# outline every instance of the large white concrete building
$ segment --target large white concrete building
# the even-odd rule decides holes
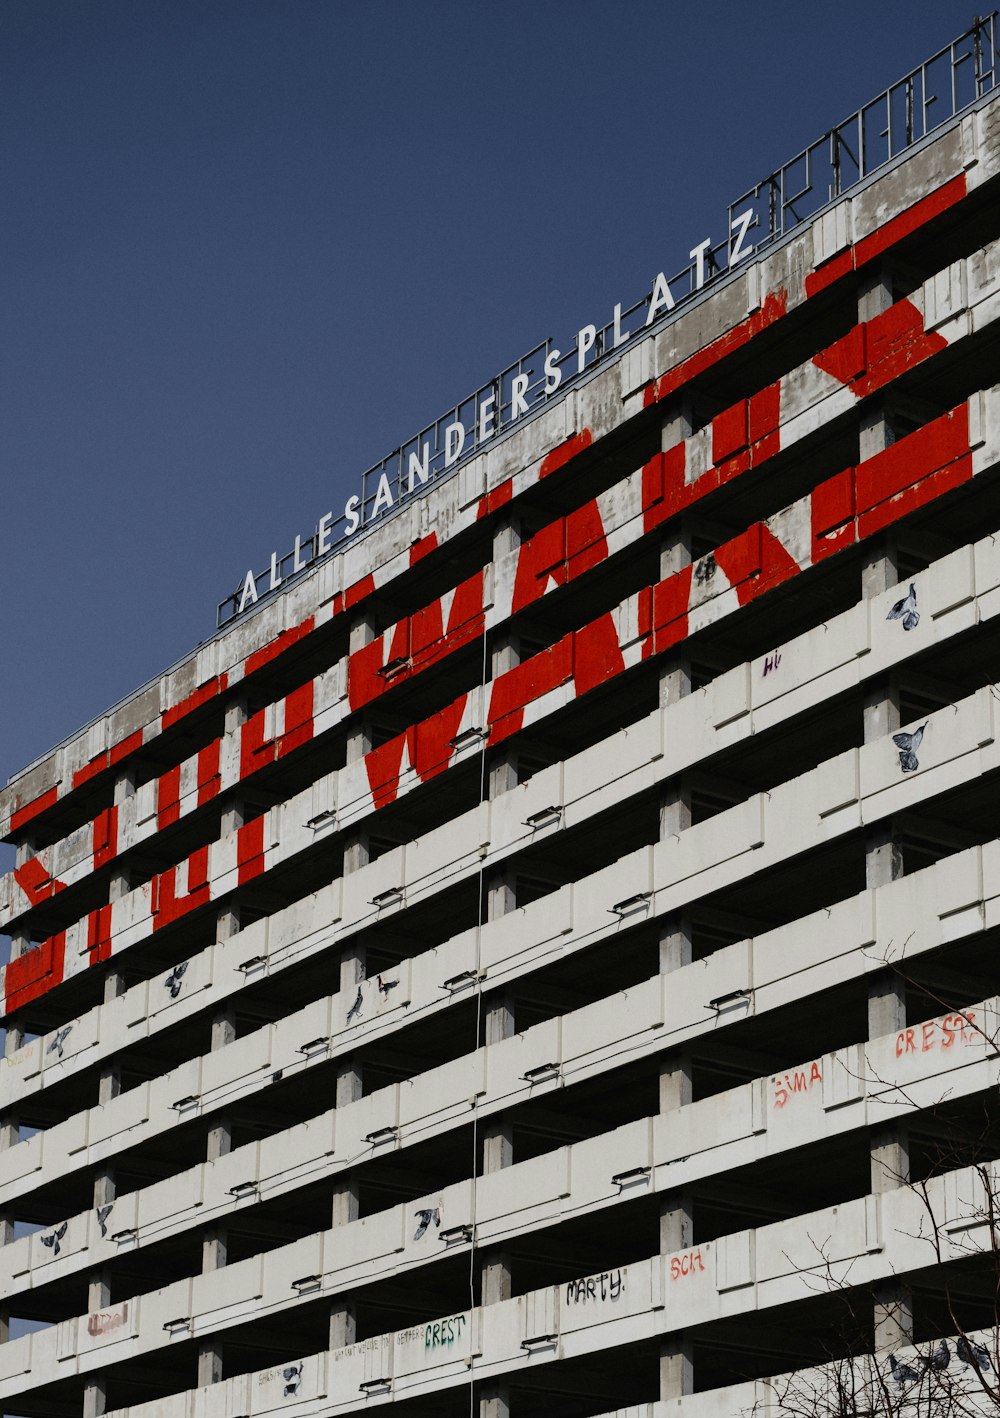
[[[833,197],[790,163],[756,191],[747,251],[727,269],[724,251],[646,326],[633,309],[628,340],[596,339],[548,398],[533,370],[526,415],[499,380],[491,425],[448,472],[435,445],[426,486],[402,457],[391,510],[365,495],[371,522],[265,597],[259,576],[232,601],[217,637],[16,777],[0,795],[0,832],[17,847],[17,867],[0,881],[0,928],[10,935],[0,1122],[0,1408],[35,1418],[236,1418],[240,1415],[604,1415],[695,1418],[787,1411],[789,1376],[868,1351],[887,1398],[911,1385],[991,1371],[997,1268],[984,1209],[1000,1144],[1000,964],[1000,113],[989,20],[947,55],[954,100],[930,111],[919,79],[885,100],[914,124],[850,172],[847,125],[810,152],[833,158]]]

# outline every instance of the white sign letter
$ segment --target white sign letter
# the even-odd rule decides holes
[[[530,379],[529,374],[523,373],[515,376],[512,381],[511,390],[511,421],[528,412],[528,407],[524,396],[528,388]]]
[[[426,441],[422,446],[421,457],[411,450],[408,466],[408,492],[412,494],[415,476],[422,485],[428,480],[429,472],[429,459],[430,445]]]
[[[645,322],[646,327],[653,321],[662,309],[673,310],[675,306],[675,302],[664,274],[660,272],[655,279]]]
[[[371,514],[372,518],[379,516],[382,510],[391,508],[393,504],[393,497],[386,474],[381,473]]]
[[[492,392],[488,397],[483,400],[479,407],[479,424],[478,439],[480,443],[495,434],[495,396]]]
[[[283,583],[283,579],[280,575],[278,569],[278,558],[276,552],[272,552],[270,564],[269,590],[274,590]]]
[[[332,512],[328,512],[320,521],[317,528],[316,555],[320,556],[326,554],[331,549],[331,529],[333,518]]]
[[[616,303],[614,310],[614,327],[613,348],[617,348],[629,338],[629,332],[623,332],[621,328],[621,303]]]
[[[705,256],[711,245],[711,238],[707,238],[701,243],[689,252],[689,256],[696,261],[696,282],[695,289],[699,290],[703,287],[706,277],[706,265]]]
[[[248,604],[253,604],[257,602],[258,598],[258,594],[252,570],[247,571],[237,611],[238,614],[242,613]]]
[[[596,327],[591,323],[579,330],[577,338],[577,346],[578,372],[582,372],[585,366],[587,352],[594,346],[596,339]]]
[[[308,563],[302,559],[301,552],[301,537],[297,535],[295,541],[293,567],[293,572],[297,572],[303,569]]]
[[[754,213],[752,208],[733,216],[731,221],[729,267],[734,266],[738,261],[751,254],[754,248],[752,244],[745,247],[743,244],[753,219]],[[735,233],[736,237],[735,243],[732,238]]]
[[[447,426],[445,430],[445,455],[444,464],[446,468],[451,467],[460,457],[465,442],[465,429],[461,422],[457,421]]]
[[[546,377],[544,391],[546,395],[553,394],[561,382],[562,372],[558,365],[561,351],[553,349],[547,357],[544,363],[544,370]]]
[[[345,536],[350,536],[356,531],[360,523],[360,519],[358,510],[360,502],[359,496],[354,495],[345,503],[344,514],[346,522],[345,531]]]

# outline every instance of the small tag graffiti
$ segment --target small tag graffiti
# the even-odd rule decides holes
[[[115,1331],[125,1326],[128,1320],[128,1301],[112,1311],[95,1312],[89,1315],[87,1322],[87,1332],[92,1337],[99,1337]]]
[[[424,1346],[426,1350],[442,1347],[449,1347],[461,1338],[463,1329],[469,1320],[466,1314],[459,1314],[426,1325],[424,1333]]]
[[[784,1108],[795,1095],[806,1093],[817,1083],[822,1083],[822,1073],[819,1063],[815,1061],[798,1069],[772,1077],[773,1096],[771,1105],[775,1108]]]
[[[672,1256],[670,1262],[670,1276],[673,1281],[690,1276],[696,1273],[704,1272],[706,1268],[702,1255],[701,1247],[697,1248]]]
[[[603,1272],[598,1275],[569,1281],[566,1286],[565,1298],[568,1304],[578,1304],[596,1301],[616,1300],[624,1293],[626,1271],[621,1268],[611,1272]]]

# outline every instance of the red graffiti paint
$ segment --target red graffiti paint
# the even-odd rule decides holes
[[[847,469],[816,488],[809,500],[816,559],[866,536],[959,485],[972,475],[967,406],[962,405],[853,469]],[[523,727],[525,707],[571,679],[577,697],[624,670],[624,656],[613,637],[615,617],[608,613],[501,676],[493,683],[489,714],[490,743],[498,743]],[[376,809],[395,799],[404,751],[421,779],[432,777],[449,765],[466,700],[463,695],[449,707],[367,754],[365,761]],[[741,605],[791,577],[800,568],[769,527],[759,523],[717,550],[715,557],[727,580],[736,586]],[[686,636],[694,569],[688,567],[641,592],[637,601],[644,655],[659,653]],[[151,885],[155,930],[209,899],[207,846],[188,861],[188,894],[176,896],[176,867],[168,870]],[[35,950],[8,966],[7,1011],[14,1007],[11,1001],[35,997],[61,980],[64,935],[46,942],[43,955]],[[263,818],[240,829],[238,851],[241,882],[264,871]],[[106,936],[96,927],[98,943]]]
[[[484,625],[483,591],[484,573],[479,571],[455,588],[452,594],[446,631],[443,622],[445,597],[439,598],[395,624],[390,633],[388,654],[385,649],[386,635],[379,635],[351,655],[348,664],[348,700],[352,710],[357,710],[378,697],[394,684],[407,680],[482,634]],[[392,674],[385,673],[391,666]]]
[[[315,618],[311,615],[296,626],[285,629],[276,638],[247,657],[244,666],[244,675],[249,676],[272,662],[308,635],[315,627]]]
[[[108,767],[108,755],[106,751],[96,756],[80,769],[74,771],[72,779],[72,789],[76,789],[102,772]]]
[[[108,768],[119,763],[142,745],[144,732],[140,729],[112,746],[110,750],[97,754],[90,762],[80,769],[74,772],[72,782],[74,790]]]
[[[437,549],[438,543],[437,534],[433,531],[424,537],[418,539],[411,545],[409,555],[409,563],[412,568],[426,556]]]
[[[937,1050],[945,1051],[957,1044],[970,1045],[985,1037],[976,1023],[976,1011],[967,1010],[961,1013],[950,1013],[938,1019],[926,1021],[920,1025],[904,1029],[897,1034],[895,1045],[895,1054],[897,1058],[910,1053],[924,1053]]]
[[[796,575],[802,569],[786,549],[765,524],[757,522],[736,538],[717,549],[714,555],[717,563],[736,590],[739,604],[744,606],[760,595]]]
[[[199,751],[197,758],[197,807],[202,807],[219,793],[221,785],[220,762],[220,740],[215,739]]]
[[[573,670],[573,635],[568,635],[552,646],[502,674],[493,683],[489,709],[490,743],[494,744],[519,731],[523,723],[523,711],[527,704],[572,678]]]
[[[787,309],[787,291],[781,290],[767,296],[761,308],[724,334],[713,341],[649,384],[644,391],[644,407],[649,407],[676,392],[691,380],[746,344],[762,331],[784,316]]]
[[[545,593],[550,580],[560,587],[589,570],[607,557],[608,549],[604,526],[596,500],[591,500],[569,514],[550,523],[520,547],[516,566],[512,608],[515,613],[522,610]]]
[[[674,1281],[704,1272],[706,1268],[702,1254],[701,1246],[670,1257],[670,1278]]]
[[[812,547],[811,553],[814,564],[853,543],[857,537],[855,485],[856,469],[848,468],[817,486],[813,491],[810,501]]]
[[[50,877],[49,871],[40,856],[34,856],[14,868],[14,878],[28,899],[31,906],[35,906],[49,899],[56,893],[64,888],[64,883]]]
[[[161,775],[157,782],[157,826],[160,831],[176,822],[180,815],[180,764]]]
[[[117,840],[118,818],[118,806],[110,806],[98,814],[93,821],[93,862],[95,871],[108,864],[117,855],[118,847]]]
[[[782,1109],[797,1096],[809,1092],[816,1083],[822,1084],[823,1075],[819,1062],[814,1061],[797,1069],[772,1077],[772,1108]]]
[[[284,700],[284,728],[277,745],[277,754],[281,758],[313,739],[314,682],[310,680],[291,692]]]
[[[973,476],[969,442],[967,406],[963,404],[870,458],[856,469],[856,499],[860,537],[866,537]]]
[[[642,468],[641,489],[644,534],[650,532],[690,502],[703,495],[699,483],[688,485],[685,480],[686,464],[686,444],[681,442],[666,452],[655,456]],[[712,475],[710,487],[717,486],[717,477]]]
[[[921,311],[905,298],[863,325],[857,326],[839,341],[812,358],[814,364],[850,388],[860,399],[886,386],[906,371],[947,347],[947,341],[938,333],[925,333]]]
[[[64,976],[65,932],[61,932],[44,941],[37,947],[9,961],[5,969],[4,984],[5,988],[4,1009],[8,1015],[36,999],[62,981]]]
[[[853,270],[858,269],[963,199],[966,194],[966,179],[964,174],[960,174],[892,219],[848,249],[837,254],[806,276],[805,285],[807,297],[814,296]]]
[[[161,730],[167,730],[226,690],[229,678],[225,672],[220,675],[214,676],[174,706],[161,712]]]
[[[373,574],[368,573],[346,589],[343,595],[343,610],[350,610],[375,593],[376,588]]]
[[[609,611],[573,634],[573,674],[576,696],[583,695],[624,671],[625,666],[613,615]]]
[[[262,709],[253,715],[240,727],[240,780],[245,779],[273,760],[273,737],[266,737],[266,711]]]
[[[593,437],[589,428],[585,428],[566,439],[542,459],[538,476],[540,481],[565,466],[593,443]]]
[[[196,850],[187,860],[188,890],[184,896],[177,895],[177,879],[178,867],[171,867],[152,880],[151,893],[152,925],[154,932],[172,923],[210,900],[210,889],[208,879],[209,847],[205,846]]]
[[[143,742],[143,730],[140,729],[113,745],[108,753],[109,766],[115,766],[141,747]]]
[[[58,797],[58,786],[53,786],[42,794],[24,804],[12,813],[10,826],[11,832],[16,832],[57,803]]]
[[[108,905],[90,912],[87,919],[88,925],[87,947],[88,951],[88,966],[92,966],[102,961],[110,958],[112,952],[111,923],[112,907]]]
[[[480,521],[511,501],[513,493],[513,480],[509,478],[503,481],[494,489],[480,498],[477,508],[476,520]]]
[[[263,873],[265,864],[264,857],[264,835],[265,817],[261,816],[238,829],[237,844],[238,880],[241,886]]]
[[[688,611],[692,584],[693,568],[689,565],[654,585],[649,591],[648,604],[649,608],[648,623],[649,629],[645,631],[643,611],[645,607],[640,603],[640,632],[651,636],[652,640],[643,647],[644,655],[662,652],[686,638],[688,631]]]

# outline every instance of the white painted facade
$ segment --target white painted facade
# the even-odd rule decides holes
[[[851,1323],[870,1325],[871,1374],[929,1371],[923,1357],[947,1339],[950,1376],[971,1381],[957,1341],[997,1350],[984,1189],[1000,1166],[1000,970],[991,962],[1000,933],[1000,345],[1000,101],[994,98],[757,257],[545,409],[12,780],[0,796],[0,829],[18,848],[16,869],[0,880],[0,927],[14,943],[3,977],[7,1052],[0,1064],[0,1407],[10,1415],[165,1418],[356,1414],[375,1406],[411,1415],[694,1417],[787,1412],[787,1385],[821,1385]],[[925,1411],[894,1376],[895,1412]]]

